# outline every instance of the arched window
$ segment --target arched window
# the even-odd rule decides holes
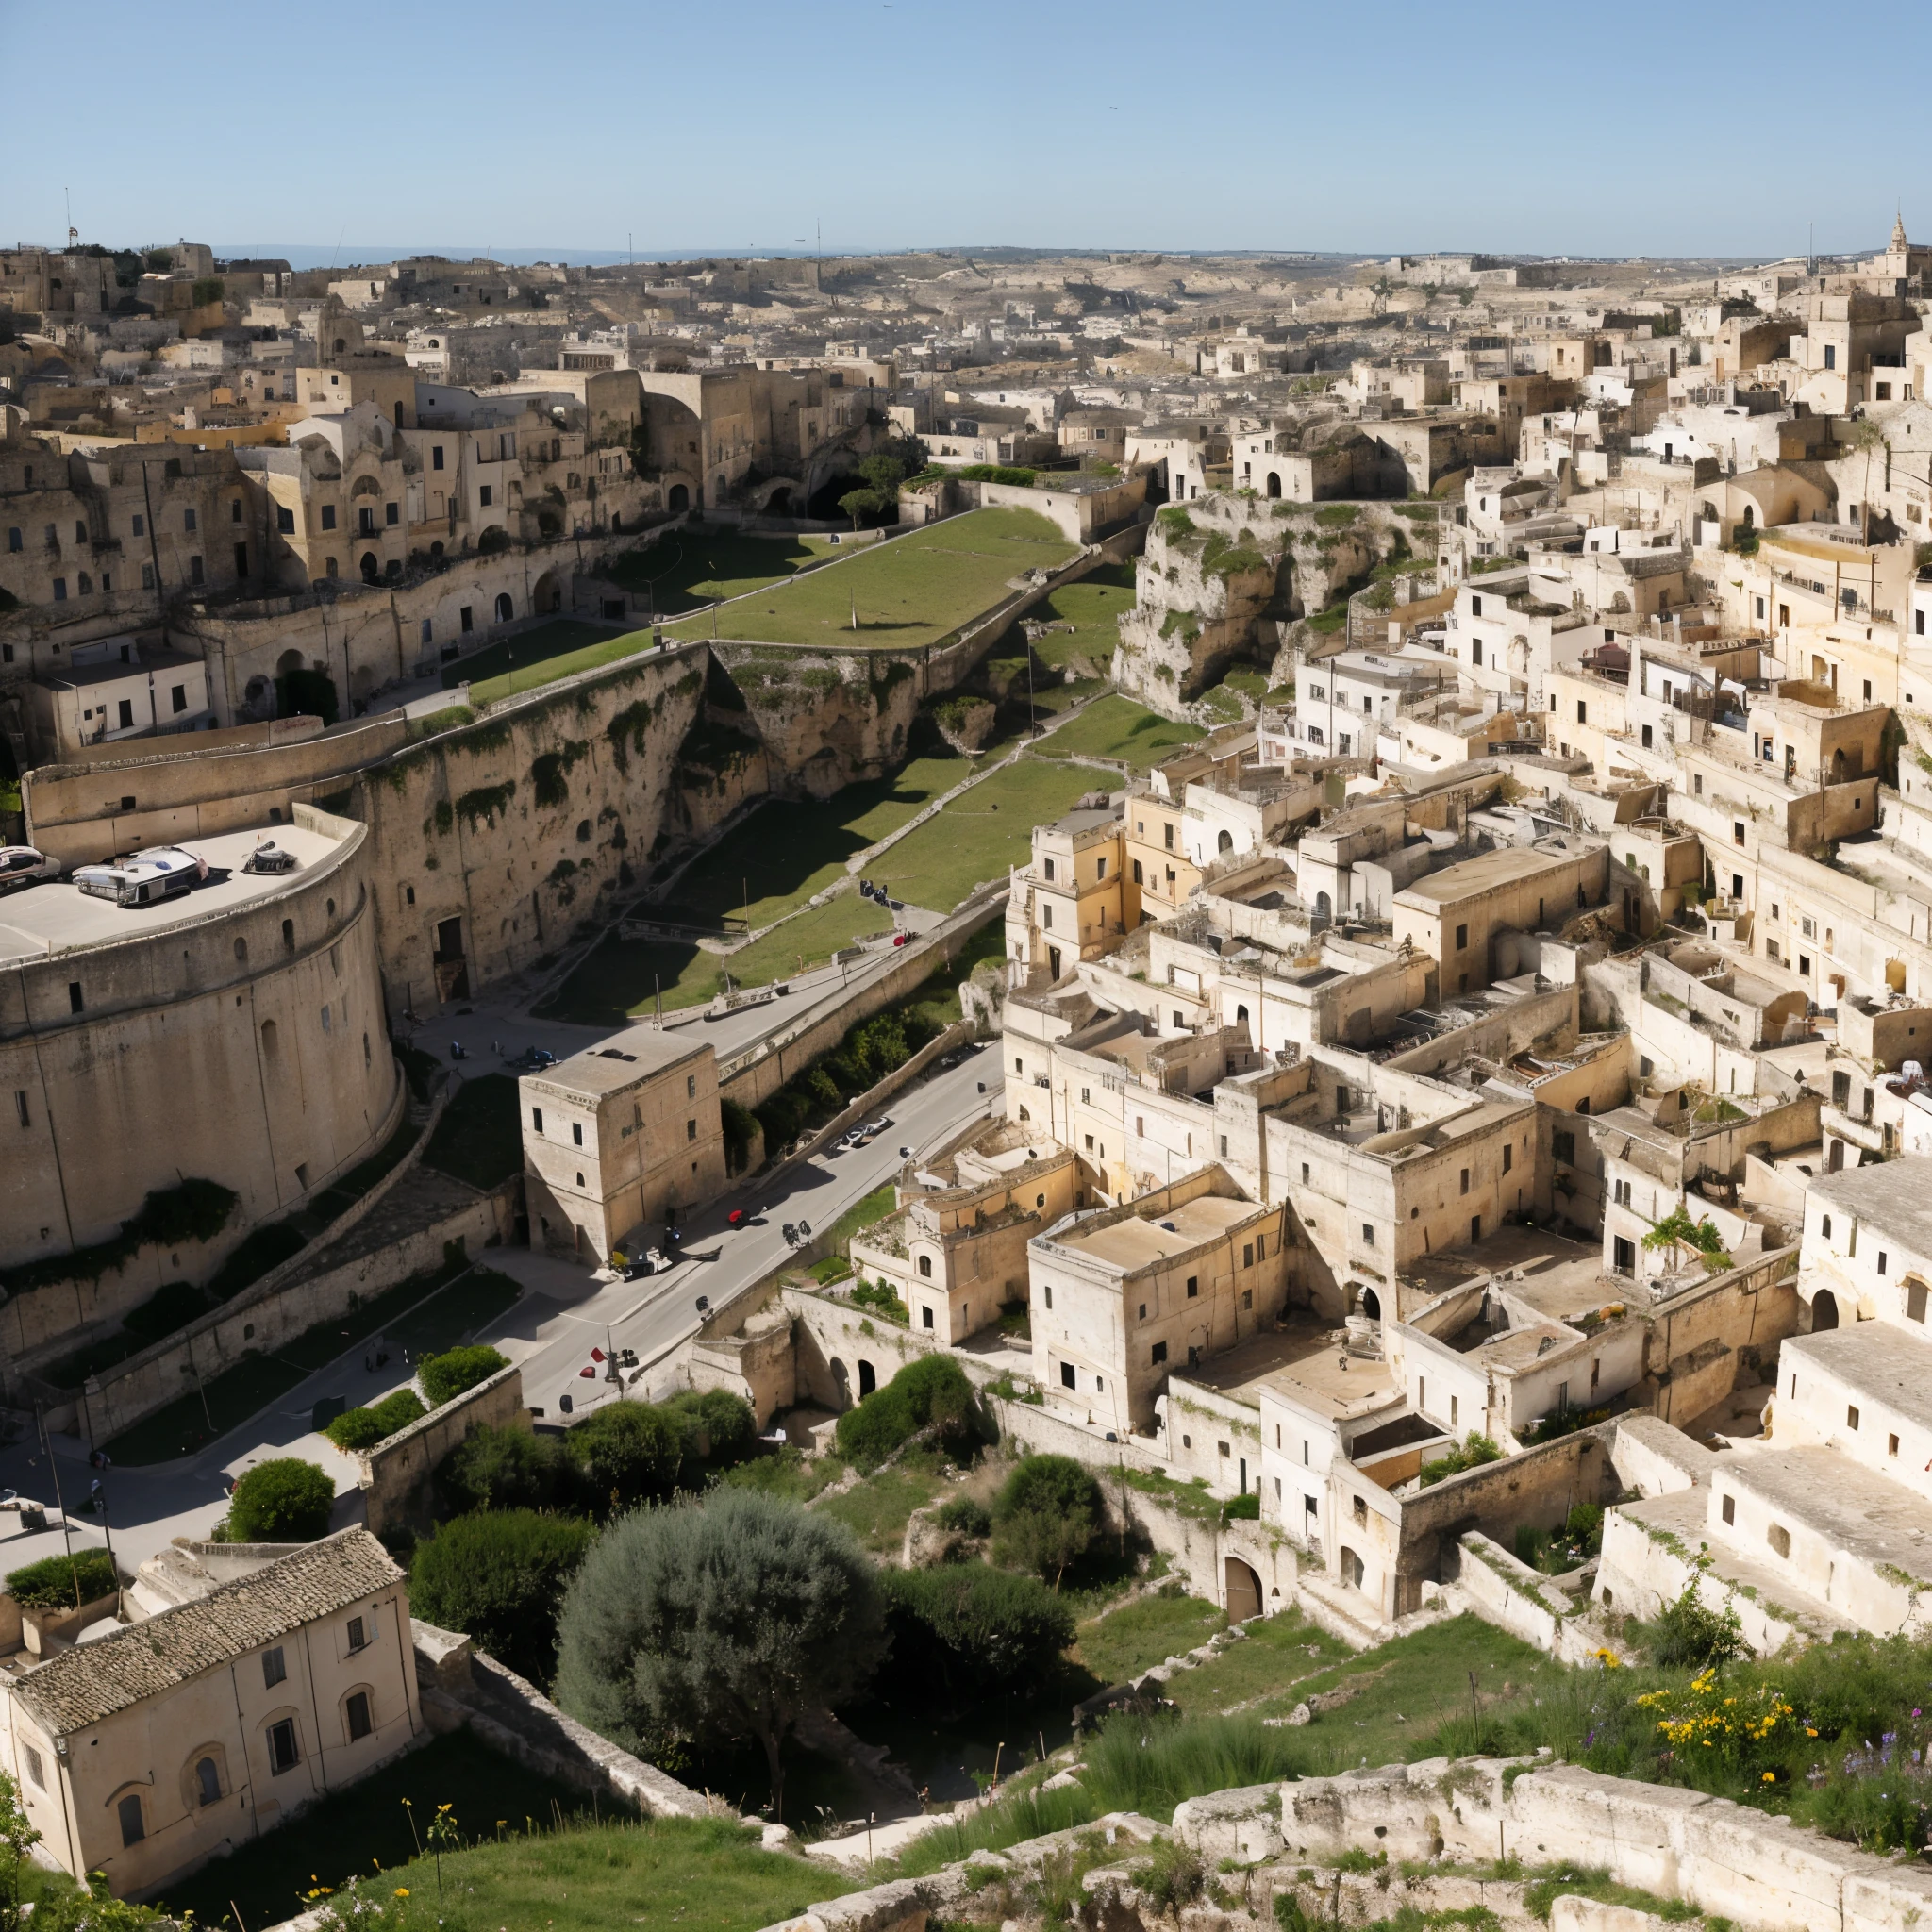
[[[142,1800],[139,1792],[130,1792],[118,1802],[117,1810],[125,1847],[130,1847],[144,1840],[145,1834]]]
[[[922,1254],[917,1259],[918,1274],[923,1277],[930,1278],[932,1274],[932,1265],[931,1257]]]
[[[260,1030],[261,1050],[264,1060],[273,1064],[278,1056],[278,1030],[275,1022],[271,1019],[263,1021]]]
[[[1132,862],[1132,872],[1133,883],[1139,886],[1144,884],[1142,861],[1135,858]]]
[[[1233,849],[1233,841],[1231,832],[1224,829],[1219,833],[1217,841],[1217,849],[1219,853],[1224,855],[1231,853]]]
[[[281,924],[282,938],[286,949],[292,951],[295,944],[294,927],[292,919],[285,918]]]
[[[508,592],[500,592],[495,601],[495,614],[497,622],[509,622],[514,614],[513,600]]]
[[[198,1801],[203,1807],[217,1804],[223,1795],[219,1767],[212,1757],[204,1756],[195,1764],[195,1776]]]

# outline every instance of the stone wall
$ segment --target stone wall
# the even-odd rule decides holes
[[[322,1321],[339,1318],[362,1302],[443,1262],[448,1242],[460,1241],[471,1255],[508,1236],[511,1199],[507,1189],[486,1195],[437,1175],[448,1196],[441,1210],[406,1234],[330,1266],[326,1255],[316,1257],[325,1265],[287,1282],[271,1275],[186,1327],[89,1381],[85,1394],[94,1437],[104,1440],[179,1398],[196,1375],[205,1381],[252,1356],[271,1352]]]
[[[479,1426],[530,1429],[531,1421],[524,1401],[520,1368],[511,1364],[358,1457],[366,1504],[366,1527],[378,1536],[401,1524],[426,1531],[431,1524],[430,1477],[442,1459]]]

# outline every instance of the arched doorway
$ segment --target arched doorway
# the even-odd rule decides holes
[[[380,575],[380,562],[374,552],[363,553],[359,562],[359,571],[365,584],[374,584],[378,581]]]
[[[773,491],[764,506],[764,513],[774,516],[787,516],[791,515],[791,492],[789,486],[781,486]]]
[[[667,497],[667,509],[674,514],[687,510],[690,507],[690,499],[688,488],[682,483],[672,485]]]
[[[874,1392],[876,1387],[876,1378],[874,1370],[870,1361],[861,1359],[858,1364],[858,1391],[860,1400]]]
[[[1314,922],[1319,926],[1324,926],[1332,923],[1332,903],[1328,892],[1324,891],[1317,892],[1314,909]]]
[[[1220,855],[1227,855],[1232,853],[1234,841],[1230,831],[1224,829],[1218,834],[1217,850]]]
[[[1269,499],[1279,499],[1281,495],[1281,481],[1278,473],[1271,471],[1266,477],[1265,493]]]
[[[1844,1142],[1837,1138],[1828,1141],[1826,1164],[1827,1173],[1838,1173],[1842,1171],[1844,1160]]]
[[[1370,1319],[1379,1321],[1381,1317],[1381,1310],[1377,1291],[1373,1289],[1366,1289],[1363,1292],[1361,1300],[1362,1312]]]
[[[514,607],[512,598],[508,591],[497,594],[494,608],[496,622],[503,623],[510,621],[514,614]]]
[[[1358,1555],[1349,1548],[1343,1547],[1340,1552],[1340,1573],[1341,1581],[1345,1587],[1359,1591],[1363,1586],[1365,1572],[1364,1564]]]
[[[1224,1582],[1225,1612],[1230,1624],[1246,1622],[1261,1615],[1263,1607],[1261,1588],[1257,1574],[1248,1563],[1235,1557],[1226,1557],[1224,1563]]]
[[[532,614],[555,614],[562,608],[562,595],[560,579],[555,572],[546,572],[538,581],[532,594]]]
[[[850,1374],[845,1364],[839,1357],[832,1357],[828,1365],[836,1391],[836,1400],[841,1407],[848,1406],[851,1400],[850,1386]]]
[[[1840,1311],[1836,1298],[1832,1291],[1821,1290],[1814,1296],[1811,1307],[1812,1318],[1811,1332],[1818,1333],[1837,1329],[1840,1324]]]
[[[1238,1024],[1244,1025],[1249,1023],[1249,1014],[1245,1004],[1239,1004],[1236,1012],[1236,1019]]]

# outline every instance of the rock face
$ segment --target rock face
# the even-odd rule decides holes
[[[824,799],[856,778],[880,775],[902,759],[921,694],[919,671],[915,663],[879,652],[821,653],[751,645],[724,645],[718,648],[718,663],[743,703],[742,726],[764,746],[769,791]]]
[[[942,738],[955,749],[965,754],[976,753],[984,746],[993,731],[997,711],[991,700],[963,694],[944,699],[933,708],[932,717]]]
[[[1112,671],[1121,689],[1171,716],[1184,716],[1187,705],[1241,658],[1270,665],[1301,621],[1321,611],[1344,592],[1366,584],[1377,564],[1407,555],[1412,545],[1433,556],[1435,523],[1408,513],[1417,507],[1378,503],[1291,504],[1216,494],[1158,511],[1138,569],[1136,607],[1124,617]]]
[[[1121,690],[1174,717],[1235,659],[1257,650],[1259,620],[1291,593],[1292,582],[1283,531],[1264,508],[1232,497],[1208,496],[1158,512],[1137,568],[1137,605],[1122,618],[1113,672]]]

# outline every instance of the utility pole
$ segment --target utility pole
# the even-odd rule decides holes
[[[47,1457],[56,1497],[57,1508],[60,1516],[64,1548],[69,1561],[75,1597],[75,1608],[80,1607],[82,1601],[76,1565],[74,1558],[71,1539],[71,1525],[66,1514],[60,1490],[57,1465],[45,1429],[42,1406],[35,1403],[35,1420],[42,1452]]]

